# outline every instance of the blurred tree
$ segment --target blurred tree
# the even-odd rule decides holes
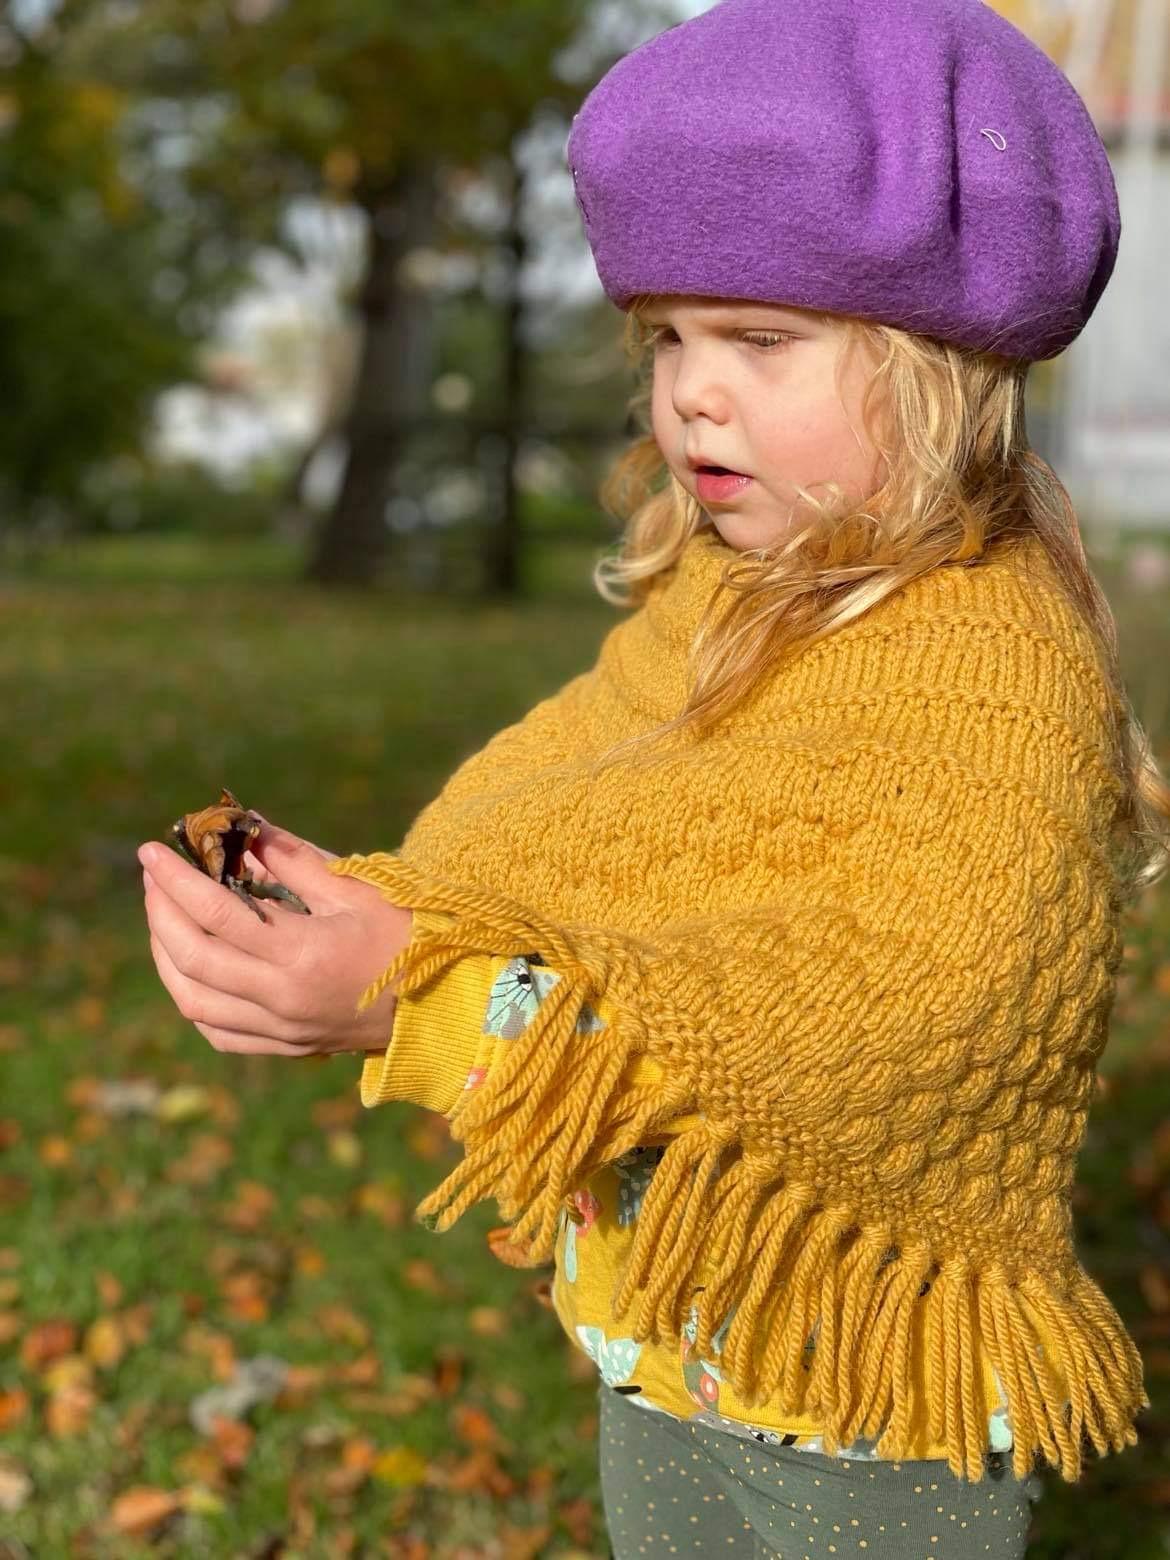
[[[511,157],[512,142],[540,103],[562,103],[568,119],[581,88],[556,72],[557,53],[573,40],[593,0],[429,0],[426,5],[388,4],[376,0],[118,0],[92,37],[106,76],[127,90],[202,107],[201,119],[186,154],[185,187],[229,244],[280,242],[279,217],[290,196],[307,193],[358,204],[367,217],[369,263],[355,302],[364,328],[356,386],[342,429],[348,457],[340,493],[317,538],[309,571],[316,580],[368,584],[388,536],[384,516],[405,420],[425,413],[433,365],[434,309],[426,282],[413,276],[407,257],[443,243],[442,175]],[[513,353],[505,356],[503,394],[519,394],[520,372]]]
[[[124,169],[121,138],[128,109],[127,97],[95,74],[72,49],[72,36],[59,18],[21,27],[11,11],[0,18],[0,383],[5,387],[5,415],[0,421],[0,531],[35,522],[55,530],[67,523],[91,466],[106,457],[137,452],[154,393],[188,371],[194,334],[205,322],[192,316],[184,330],[174,294],[165,297],[155,286],[160,275],[173,275],[180,295],[189,289],[182,269],[172,269],[168,220]],[[66,8],[76,16],[94,8],[78,0]]]

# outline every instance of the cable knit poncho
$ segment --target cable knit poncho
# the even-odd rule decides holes
[[[464,1158],[416,1211],[442,1231],[478,1200],[494,1196],[529,1266],[550,1260],[563,1199],[592,1172],[676,1122],[647,1194],[613,1304],[638,1340],[677,1341],[689,1315],[699,1356],[729,1314],[721,1367],[742,1400],[817,1414],[826,1450],[881,1429],[881,1455],[908,1456],[914,1350],[929,1352],[932,1428],[956,1473],[980,1479],[986,1418],[976,1387],[989,1358],[1010,1403],[1014,1471],[1022,1478],[1039,1452],[1069,1480],[1078,1478],[1087,1440],[1101,1453],[1136,1443],[1135,1416],[1147,1404],[1141,1358],[1112,1304],[1075,1255],[1070,1195],[1121,959],[1120,900],[1108,844],[1120,786],[1110,764],[1114,708],[1088,633],[1035,538],[1000,539],[975,563],[937,568],[780,666],[708,734],[676,733],[638,760],[591,768],[607,747],[680,711],[692,634],[734,551],[702,530],[640,608],[606,634],[596,664],[469,756],[415,820],[398,850],[340,858],[331,870],[365,879],[398,904],[436,912],[361,999],[363,1008],[391,983],[413,993],[458,959],[481,953],[536,955],[561,973],[529,1025],[450,1119]],[[594,1033],[577,1027],[582,1002],[605,999],[610,1020]],[[643,1087],[620,1082],[636,1057],[659,1064]],[[819,1318],[814,1365],[801,1372],[805,1341]]]

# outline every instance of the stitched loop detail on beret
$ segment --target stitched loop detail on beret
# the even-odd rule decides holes
[[[621,310],[640,293],[675,293],[751,299],[862,317],[985,351],[1031,360],[1056,356],[1084,329],[1114,269],[1121,228],[1117,191],[1107,151],[1081,97],[1053,59],[984,0],[789,0],[725,0],[660,33],[616,62],[589,93],[574,117],[565,147],[600,282]],[[1014,154],[989,160],[983,142]]]

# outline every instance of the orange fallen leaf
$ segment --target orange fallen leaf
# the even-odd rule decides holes
[[[446,1345],[436,1350],[434,1372],[434,1377],[437,1391],[440,1396],[453,1396],[459,1389],[462,1382],[466,1361],[465,1354],[454,1345]]]
[[[312,1277],[318,1276],[327,1269],[327,1263],[326,1258],[319,1248],[306,1244],[295,1247],[294,1253],[294,1266],[297,1272]]]
[[[129,1536],[146,1537],[182,1508],[179,1493],[146,1486],[136,1486],[127,1490],[114,1501],[109,1514],[109,1526],[116,1533]]]
[[[381,1379],[381,1361],[376,1352],[368,1351],[341,1365],[331,1367],[331,1372],[334,1378],[351,1385],[372,1385]]]
[[[349,1307],[338,1303],[320,1307],[316,1313],[316,1318],[321,1328],[329,1338],[360,1348],[368,1344],[371,1336],[368,1324]]]
[[[438,1272],[433,1263],[425,1258],[414,1258],[404,1264],[400,1274],[408,1285],[438,1297],[448,1297],[457,1292]]]
[[[97,1400],[93,1390],[79,1384],[69,1386],[51,1394],[45,1401],[43,1413],[46,1427],[54,1437],[63,1438],[79,1434],[87,1428]]]
[[[29,1396],[26,1390],[18,1386],[0,1392],[0,1431],[5,1430],[27,1416],[30,1404]]]
[[[235,1470],[244,1466],[255,1440],[256,1431],[246,1422],[215,1414],[212,1419],[213,1430],[210,1439],[221,1461],[226,1468]]]
[[[493,1338],[503,1336],[508,1330],[508,1320],[504,1312],[497,1307],[478,1306],[472,1308],[468,1314],[468,1325],[471,1331],[480,1336]]]
[[[500,1437],[496,1426],[487,1413],[477,1406],[469,1404],[460,1404],[453,1410],[452,1417],[456,1433],[469,1444],[483,1446],[499,1446]]]
[[[48,1392],[58,1392],[74,1386],[88,1386],[92,1385],[93,1371],[92,1363],[82,1354],[73,1354],[60,1357],[49,1364],[42,1373],[41,1382]]]
[[[546,1523],[533,1528],[520,1528],[506,1523],[500,1528],[499,1535],[501,1560],[534,1560],[544,1551],[552,1536],[553,1530],[551,1525]]]
[[[487,1234],[486,1239],[493,1256],[506,1265],[514,1267],[527,1267],[532,1265],[528,1259],[528,1243],[513,1241],[512,1236],[512,1227],[506,1225],[493,1228]]]
[[[35,1325],[26,1333],[21,1345],[20,1355],[22,1364],[29,1370],[37,1370],[50,1361],[75,1351],[78,1331],[72,1322],[64,1318],[55,1318]]]
[[[217,1216],[230,1227],[247,1232],[257,1231],[267,1224],[277,1204],[277,1196],[268,1185],[253,1179],[242,1179],[235,1188],[233,1198],[216,1209]]]

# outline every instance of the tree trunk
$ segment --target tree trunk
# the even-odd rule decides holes
[[[362,200],[370,221],[370,260],[359,303],[363,326],[363,338],[354,394],[342,427],[348,451],[343,481],[336,502],[320,528],[306,575],[315,582],[369,586],[374,583],[387,543],[386,506],[393,490],[393,473],[401,451],[403,421],[423,414],[432,371],[433,309],[425,294],[410,287],[398,275],[402,255],[431,239],[434,214],[434,170],[427,164],[405,165],[388,190],[368,193]]]

